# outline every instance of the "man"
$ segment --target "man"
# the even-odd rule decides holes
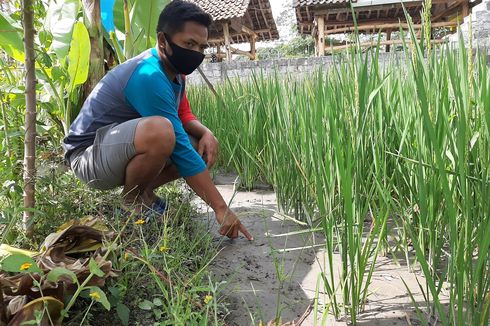
[[[214,211],[218,222],[221,226],[219,233],[235,239],[240,231],[250,240],[254,239],[229,208],[213,183],[208,170],[215,162],[218,149],[218,143],[212,132],[197,120],[191,112],[185,93],[185,77],[201,64],[204,58],[203,52],[207,45],[208,29],[212,21],[211,16],[194,4],[179,0],[174,0],[161,12],[157,28],[158,45],[123,63],[112,70],[100,81],[86,100],[78,116],[70,127],[70,132],[64,140],[65,156],[76,176],[93,188],[108,189],[123,185],[123,199],[126,206],[131,207],[138,213],[148,217],[150,212],[163,212],[166,205],[153,191],[160,186],[182,176],[187,183]],[[190,137],[197,139],[197,150],[191,145]]]

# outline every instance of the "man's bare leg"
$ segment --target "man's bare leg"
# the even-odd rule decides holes
[[[168,119],[156,116],[141,119],[136,129],[134,143],[137,154],[133,158],[128,164],[126,168],[126,174],[123,192],[124,203],[129,205],[142,203],[149,206],[153,203],[145,191],[150,185],[161,173],[175,146],[175,135],[172,125]]]
[[[159,175],[154,179],[150,183],[146,189],[145,194],[151,202],[155,202],[157,200],[157,196],[154,192],[154,190],[165,184],[176,180],[180,178],[180,176],[176,167],[174,164],[170,164],[165,166]]]
[[[180,178],[180,175],[175,165],[170,163],[164,167],[159,175],[155,179],[151,181],[145,192],[145,196],[154,203],[157,199],[157,195],[154,192],[154,190],[165,184],[176,180]],[[198,141],[194,136],[190,136],[191,143],[197,151]]]

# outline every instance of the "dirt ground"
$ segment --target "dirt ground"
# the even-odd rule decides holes
[[[260,320],[267,322],[280,315],[283,323],[303,319],[302,325],[347,325],[346,321],[337,321],[330,315],[322,316],[324,304],[329,302],[324,298],[323,285],[319,283],[319,295],[318,310],[308,309],[313,306],[317,285],[318,276],[325,267],[323,244],[324,240],[321,234],[284,234],[305,229],[305,227],[279,213],[274,192],[270,190],[241,191],[235,192],[233,176],[219,176],[214,178],[219,190],[227,202],[231,201],[231,206],[255,239],[251,243],[243,237],[233,240],[221,237],[213,214],[201,200],[195,200],[201,215],[197,217],[205,220],[210,231],[221,250],[210,266],[216,280],[226,281],[222,286],[223,299],[230,303],[229,312],[226,318],[228,325],[258,325]],[[402,279],[406,282],[420,306],[424,306],[423,298],[414,273],[409,273],[406,266],[398,266],[385,257],[380,257],[371,284],[365,312],[359,316],[358,325],[420,325],[410,298],[404,285]],[[340,269],[340,255],[335,255],[335,270]],[[424,284],[422,276],[418,275],[419,281]]]

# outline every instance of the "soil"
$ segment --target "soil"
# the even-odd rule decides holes
[[[275,194],[270,190],[239,191],[235,193],[234,176],[215,176],[215,182],[220,192],[228,203],[231,199],[231,207],[249,231],[255,237],[251,243],[242,236],[233,240],[220,236],[213,212],[202,201],[195,199],[199,214],[198,218],[205,221],[216,242],[221,250],[210,266],[215,280],[226,282],[221,286],[222,300],[228,303],[229,312],[226,317],[227,325],[258,325],[261,319],[265,324],[279,316],[283,323],[301,320],[304,314],[302,325],[347,325],[347,321],[337,320],[327,313],[322,317],[324,304],[329,302],[324,296],[323,284],[319,284],[318,312],[312,311],[319,275],[325,268],[324,239],[320,233],[286,234],[296,231],[305,230],[305,226],[278,212]],[[386,257],[379,257],[373,278],[369,287],[370,292],[364,312],[358,318],[358,325],[421,325],[403,281],[407,284],[421,309],[425,307],[424,299],[417,281],[425,285],[424,278],[417,273],[409,273],[407,266],[399,266]],[[334,258],[334,271],[340,270],[340,255],[336,254]]]

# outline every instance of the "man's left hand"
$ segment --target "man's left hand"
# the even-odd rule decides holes
[[[215,163],[217,158],[218,150],[219,146],[217,138],[213,134],[213,133],[209,131],[205,133],[200,139],[198,143],[198,151],[199,155],[203,157],[207,165],[208,169],[212,167]]]

